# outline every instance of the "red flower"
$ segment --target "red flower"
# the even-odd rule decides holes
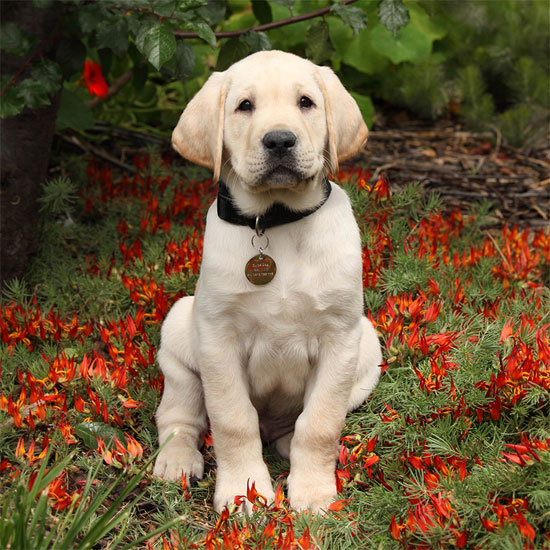
[[[99,63],[94,61],[86,60],[85,62],[83,74],[90,95],[95,95],[101,98],[106,98],[108,91],[108,86],[103,76]]]

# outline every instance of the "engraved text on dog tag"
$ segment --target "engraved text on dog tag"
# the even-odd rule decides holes
[[[245,269],[246,278],[253,284],[258,285],[263,285],[269,283],[274,277],[276,273],[276,265],[274,260],[270,256],[263,254],[258,254],[250,259],[247,263]]]

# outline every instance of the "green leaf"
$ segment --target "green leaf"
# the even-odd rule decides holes
[[[176,78],[181,79],[186,79],[192,74],[195,66],[195,54],[193,49],[190,45],[183,41],[179,40],[176,47],[176,51],[174,55],[174,70]]]
[[[0,105],[0,119],[19,114],[23,109],[25,105],[24,100],[18,95],[17,86],[10,86],[1,98]],[[2,75],[0,79],[0,88],[3,90],[7,84],[11,81],[13,75]]]
[[[123,446],[126,440],[125,440],[123,432],[117,428],[101,422],[84,422],[74,426],[74,432],[83,442],[88,448],[94,450],[98,448],[97,439],[103,440],[107,446],[112,443],[115,437]]]
[[[154,13],[166,17],[170,17],[175,12],[177,5],[176,0],[155,0],[150,2],[150,6]]]
[[[98,46],[101,48],[109,48],[120,58],[126,53],[129,44],[128,37],[128,25],[125,18],[114,18],[103,21],[97,28],[97,35]]]
[[[362,116],[366,123],[368,127],[372,126],[373,122],[374,114],[375,110],[371,98],[367,96],[353,92],[351,92],[352,97],[354,98],[358,105],[361,112]]]
[[[366,12],[359,8],[354,6],[350,6],[339,4],[334,4],[331,9],[331,12],[340,17],[344,24],[353,29],[353,35],[359,34],[366,26],[368,18]]]
[[[197,32],[198,36],[208,44],[214,49],[216,48],[216,38],[213,31],[209,25],[204,22],[200,21],[194,21],[189,23],[189,25],[193,31]]]
[[[295,3],[295,0],[270,0],[273,2],[280,5],[285,7],[292,13],[293,8]]]
[[[306,38],[306,53],[307,57],[317,64],[331,58],[334,50],[330,41],[328,24],[325,21],[321,20],[312,24],[307,33]]]
[[[211,26],[214,26],[221,22],[225,19],[226,13],[226,2],[221,0],[210,0],[206,5],[197,9],[197,13]]]
[[[59,65],[55,62],[48,59],[43,59],[40,64],[34,67],[31,71],[31,77],[42,84],[47,94],[52,95],[58,91],[61,83],[62,75]]]
[[[411,25],[417,28],[432,42],[443,38],[447,33],[446,29],[439,23],[437,18],[431,18],[421,5],[415,4],[409,4],[410,24]]]
[[[401,30],[401,31],[396,37],[382,25],[377,25],[372,31],[371,35],[373,47],[381,54],[389,58],[393,64],[398,64],[406,61],[417,63],[424,59],[430,54],[432,45],[431,41],[427,38],[425,34],[415,26],[409,25]]]
[[[105,18],[100,3],[90,3],[79,7],[77,11],[78,15],[78,21],[83,34],[86,35],[90,34],[95,31],[98,26]]]
[[[149,25],[142,27],[136,39],[136,44],[138,48],[152,65],[158,70],[174,55],[176,48],[176,40],[173,34],[167,27],[155,23],[151,26]]]
[[[18,56],[23,56],[30,52],[33,42],[31,38],[18,24],[11,22],[7,22],[0,25],[0,50]]]
[[[287,51],[303,51],[305,44],[304,38],[311,24],[310,20],[304,20],[282,27],[273,29],[269,31],[269,35],[270,39],[277,49],[281,49]],[[271,6],[273,17],[273,21],[277,21],[288,17],[287,9],[281,5],[273,4]],[[251,24],[253,24],[254,19],[253,17]]]
[[[408,24],[410,18],[408,10],[403,3],[403,0],[379,0],[378,7],[378,13],[379,21],[383,24],[385,28],[396,36],[399,30]]]
[[[58,129],[70,128],[81,131],[90,129],[95,124],[95,119],[90,109],[82,98],[77,94],[65,88],[64,88],[61,95],[60,104],[57,116],[56,125]]]
[[[260,24],[264,25],[265,24],[270,23],[273,19],[271,8],[269,4],[266,0],[257,0],[252,2],[252,8],[254,15]]]
[[[370,26],[362,30],[357,36],[353,36],[352,30],[342,22],[340,18],[331,17],[326,19],[329,25],[330,36],[331,42],[335,49],[336,53],[344,63],[364,73],[372,75],[381,72],[388,66],[389,62],[386,56],[379,53],[374,47],[372,35],[372,30]]]
[[[208,0],[179,0],[175,11],[172,17],[175,20],[180,19],[186,22],[197,18],[197,16],[202,17],[198,10],[202,8],[207,6],[209,2]]]
[[[237,38],[231,38],[225,42],[219,53],[216,66],[216,71],[224,71],[234,63],[247,56],[250,51],[246,43]]]
[[[262,32],[253,31],[249,31],[240,37],[249,47],[252,54],[258,51],[271,50],[272,46],[271,42],[266,34]]]
[[[50,104],[50,98],[47,90],[43,83],[32,78],[27,78],[20,83],[17,87],[17,95],[23,100],[25,107],[32,109],[44,106]]]

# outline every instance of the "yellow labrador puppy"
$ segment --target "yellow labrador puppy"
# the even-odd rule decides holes
[[[291,461],[287,495],[295,509],[325,510],[336,495],[335,472],[339,438],[347,412],[359,406],[374,388],[380,375],[381,350],[374,329],[363,313],[361,238],[346,192],[325,178],[330,168],[336,174],[338,162],[361,150],[369,133],[356,103],[331,70],[279,50],[253,54],[222,72],[214,73],[185,109],[172,136],[174,148],[185,158],[212,169],[220,187],[218,198],[208,212],[201,271],[195,297],[185,297],[175,304],[163,324],[158,359],[166,384],[156,417],[160,443],[175,434],[156,459],[155,474],[173,481],[184,475],[203,476],[202,435],[210,419],[217,466],[214,506],[219,512],[252,484],[270,501],[275,497],[270,475],[262,457],[262,441],[275,441],[279,453]]]

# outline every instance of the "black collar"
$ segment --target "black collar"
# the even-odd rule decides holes
[[[286,206],[280,203],[273,204],[264,214],[259,217],[258,224],[258,228],[262,231],[269,228],[297,221],[317,211],[329,198],[331,191],[331,184],[326,176],[323,181],[324,189],[324,194],[323,198],[319,204],[312,208],[304,211],[293,211]],[[247,226],[252,229],[256,229],[256,217],[244,215],[240,213],[234,204],[233,198],[228,188],[223,181],[219,180],[219,187],[217,199],[217,210],[219,218],[230,223],[237,225]]]

